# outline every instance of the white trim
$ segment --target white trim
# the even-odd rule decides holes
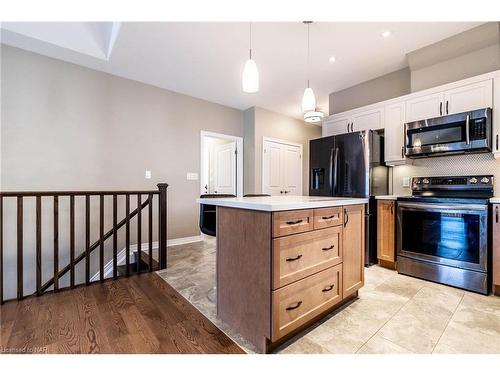
[[[171,239],[167,241],[167,246],[173,246],[203,241],[204,237],[202,235],[193,236],[180,238]],[[111,277],[113,273],[113,260],[111,259],[104,267],[104,279]],[[121,265],[125,264],[126,260],[126,250],[125,248],[118,252],[117,257],[117,265]],[[130,246],[130,263],[135,263],[136,261],[135,257],[137,252],[138,245],[134,244]],[[100,272],[98,272],[90,278],[91,282],[99,280],[100,276]],[[147,251],[149,248],[149,243],[141,243],[141,251]],[[152,244],[152,250],[158,250],[158,242],[154,241]]]
[[[237,161],[237,172],[236,194],[238,197],[243,196],[243,176],[244,172],[243,167],[244,166],[243,159],[243,143],[244,141],[242,137],[235,136],[202,130],[200,132],[200,194],[205,194],[203,183],[205,179],[205,172],[203,166],[204,142],[204,137],[212,137],[224,139],[232,140],[236,141]]]
[[[270,137],[262,136],[261,155],[261,191],[263,194],[265,190],[264,169],[265,171],[264,164],[265,143],[266,141],[270,142],[283,144],[301,148],[300,149],[301,169],[300,179],[300,183],[302,194],[304,194],[303,189],[303,180],[304,176],[303,168],[304,170],[303,151],[303,144]]]

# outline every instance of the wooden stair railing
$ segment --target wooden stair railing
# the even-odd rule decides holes
[[[99,268],[100,282],[104,281],[104,242],[113,236],[112,258],[113,268],[113,279],[119,277],[117,270],[117,258],[118,230],[125,225],[125,238],[126,276],[130,275],[130,220],[137,216],[137,239],[138,249],[137,264],[137,273],[141,273],[140,260],[147,259],[148,272],[153,271],[155,263],[158,269],[166,269],[167,243],[167,183],[160,183],[157,190],[149,191],[78,191],[56,192],[0,192],[0,303],[5,303],[4,294],[4,198],[16,198],[17,204],[17,300],[24,298],[23,271],[24,250],[23,239],[23,197],[35,197],[36,201],[35,265],[36,273],[36,295],[41,295],[52,286],[54,291],[68,288],[59,288],[59,279],[70,271],[69,288],[75,288],[75,266],[85,259],[85,282],[80,284],[90,285],[90,257],[93,251],[99,248]],[[53,197],[53,276],[42,285],[42,197]],[[69,250],[70,260],[68,265],[59,270],[59,199],[63,196],[69,196]],[[75,196],[85,196],[85,250],[75,258]],[[99,196],[99,239],[90,245],[90,196]],[[153,261],[153,199],[158,194],[158,262]],[[113,202],[113,228],[104,234],[104,196],[112,196]],[[148,207],[148,250],[146,258],[142,253],[142,210]],[[126,217],[117,223],[117,196],[125,196],[125,207]],[[135,195],[137,199],[137,208],[130,212],[130,197]],[[143,194],[147,196],[146,201],[142,201]]]

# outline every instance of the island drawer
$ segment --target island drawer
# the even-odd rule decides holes
[[[273,289],[279,288],[298,280],[342,262],[342,226],[338,226],[280,238],[273,239]]]
[[[313,318],[342,301],[342,264],[335,266],[296,282],[274,291],[272,297],[273,310],[272,337],[272,341],[275,341],[303,325]]]
[[[329,207],[325,208],[319,208],[313,210],[314,220],[313,218],[314,224],[314,229],[320,229],[339,225],[343,225],[343,212],[342,207]]]
[[[273,212],[272,219],[272,233],[273,237],[278,237],[305,232],[313,230],[313,209],[307,209],[305,210],[299,210],[285,211]]]

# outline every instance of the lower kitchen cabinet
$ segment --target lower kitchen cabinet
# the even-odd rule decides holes
[[[344,206],[343,211],[344,218],[343,227],[343,249],[342,253],[343,265],[343,298],[344,298],[354,293],[364,285],[364,257],[365,235],[364,217],[365,209],[365,205],[352,205],[350,206]]]
[[[396,202],[393,200],[379,200],[377,203],[377,256],[380,265],[386,267],[394,269],[396,260],[395,243],[396,206]]]
[[[493,207],[493,263],[492,261],[493,269],[493,293],[500,296],[500,204],[494,204]]]

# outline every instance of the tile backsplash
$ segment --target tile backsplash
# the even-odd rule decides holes
[[[440,157],[434,157],[419,159],[412,159],[408,164],[394,167],[392,172],[393,194],[398,195],[409,195],[411,192],[410,188],[403,187],[403,177],[426,176],[446,176],[469,175],[492,175],[495,177],[494,192],[495,196],[500,196],[500,160],[495,160],[492,153],[485,153],[483,154],[470,154]]]

